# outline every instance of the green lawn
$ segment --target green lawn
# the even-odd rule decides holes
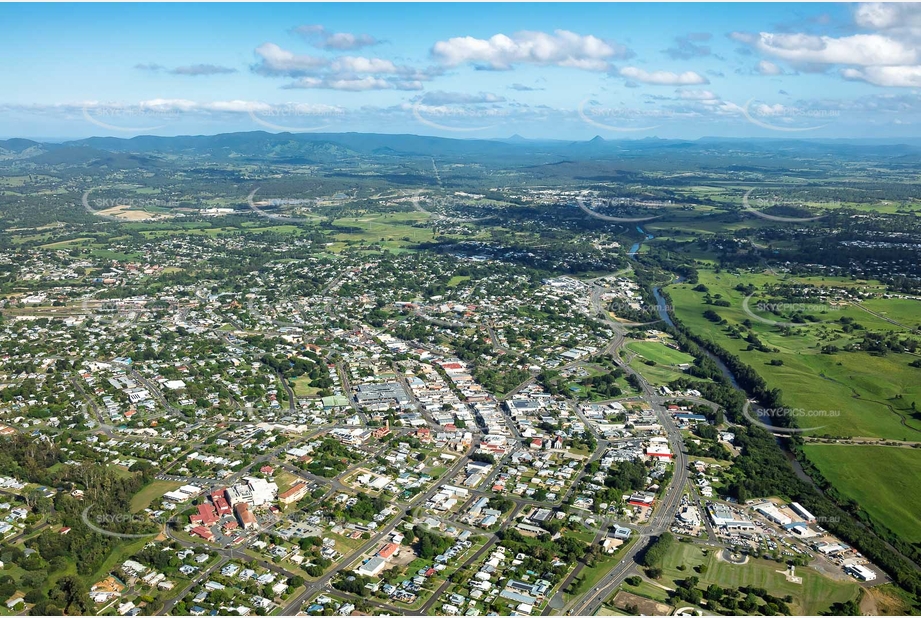
[[[650,366],[645,363],[637,356],[630,363],[630,367],[641,374],[650,383],[655,386],[666,385],[677,379],[689,376],[679,369],[661,365]]]
[[[675,349],[669,347],[662,343],[651,341],[638,341],[627,344],[628,348],[646,359],[654,361],[657,363],[667,365],[678,365],[693,362],[694,358],[690,355]]]
[[[921,495],[917,490],[917,479],[921,477],[921,450],[893,447],[873,446],[808,444],[804,446],[806,453],[832,485],[845,495],[855,500],[875,519],[901,537],[915,543],[921,541]]]
[[[130,508],[132,512],[138,512],[149,507],[152,502],[167,492],[177,489],[183,483],[168,481],[163,481],[155,480],[144,487],[132,497],[130,504]]]
[[[859,588],[856,583],[834,581],[809,568],[798,568],[795,574],[803,578],[802,584],[789,583],[783,574],[776,572],[785,570],[785,564],[759,559],[750,559],[745,565],[737,565],[719,560],[712,548],[707,556],[703,555],[702,548],[696,544],[675,542],[663,560],[663,576],[659,583],[671,588],[675,587],[674,582],[696,575],[700,581],[698,587],[704,589],[712,583],[725,588],[746,585],[762,587],[775,596],[782,597],[792,595],[794,601],[790,604],[794,614],[816,615],[825,610],[832,604],[857,598]],[[706,570],[703,574],[695,572],[694,567],[706,563]],[[677,569],[678,564],[687,568],[683,571]]]
[[[290,380],[290,384],[296,396],[301,397],[313,397],[317,395],[321,389],[320,388],[311,386],[311,381],[309,377],[301,377]]]
[[[646,597],[662,603],[668,603],[668,591],[665,590],[643,579],[638,586],[632,586],[625,581],[621,588],[626,591],[636,595]]]

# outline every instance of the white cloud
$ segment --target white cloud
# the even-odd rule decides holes
[[[845,79],[856,81],[864,81],[878,86],[889,87],[921,87],[921,66],[872,66],[859,69],[855,68],[845,68],[840,72]]]
[[[765,60],[761,60],[756,67],[757,72],[763,75],[775,76],[783,73],[782,69],[776,64],[772,62]]]
[[[283,76],[294,77],[312,73],[328,64],[326,59],[305,55],[299,55],[283,49],[274,43],[265,43],[255,49],[255,53],[259,60],[257,64],[252,67],[253,71],[262,75],[271,76]]]
[[[345,51],[355,50],[379,44],[379,40],[368,34],[336,33],[328,31],[323,25],[305,25],[294,28],[294,32],[305,38],[314,46],[318,48]]]
[[[400,72],[398,68],[392,61],[378,58],[371,58],[343,56],[334,60],[330,65],[330,69],[335,72],[350,72],[366,74],[378,74],[380,73],[393,74]]]
[[[389,79],[371,75],[361,77],[353,75],[340,75],[331,74],[320,77],[305,77],[285,86],[286,89],[324,89],[357,92],[377,90],[395,90],[416,91],[423,89],[422,81],[409,79]]]
[[[600,71],[606,69],[610,59],[632,57],[632,52],[624,46],[589,35],[582,35],[564,30],[556,30],[553,34],[531,31],[523,31],[511,35],[497,34],[487,39],[480,39],[470,36],[453,38],[436,42],[432,49],[432,55],[448,66],[472,64],[495,70],[507,70],[518,64],[529,64],[566,67]]]
[[[863,3],[857,6],[854,16],[856,24],[864,28],[875,30],[899,29],[907,27],[921,27],[921,5],[913,3],[877,3]]]
[[[745,33],[731,33],[733,39],[750,45],[762,53],[794,63],[869,65],[899,65],[912,64],[918,61],[919,53],[916,47],[879,34],[860,34],[838,38],[798,33],[771,33],[763,32],[757,35]]]
[[[709,90],[699,90],[677,89],[676,93],[680,99],[686,100],[705,101],[715,100],[719,97]]]
[[[709,80],[697,73],[692,71],[688,71],[681,73],[677,73],[666,71],[660,71],[648,72],[642,69],[635,67],[625,67],[619,70],[620,75],[629,79],[646,84],[657,85],[691,85],[708,84]]]

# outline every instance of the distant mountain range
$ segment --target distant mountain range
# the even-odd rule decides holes
[[[140,136],[131,138],[97,137],[59,143],[40,142],[24,139],[0,140],[0,162],[25,161],[48,165],[67,164],[103,165],[107,167],[154,165],[159,157],[192,157],[215,161],[270,161],[295,164],[328,163],[362,157],[429,157],[453,160],[486,162],[499,160],[506,164],[533,164],[579,160],[664,157],[721,157],[744,154],[773,158],[838,156],[849,159],[904,159],[904,163],[921,160],[921,139],[908,139],[897,142],[891,140],[763,139],[703,138],[691,141],[650,138],[635,140],[608,140],[598,136],[588,141],[532,140],[515,135],[505,139],[456,139],[405,134],[345,133],[271,133],[256,131],[202,136],[180,136],[174,137]]]

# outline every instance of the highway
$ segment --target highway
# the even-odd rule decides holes
[[[680,503],[683,491],[688,479],[688,459],[680,432],[665,407],[663,399],[643,377],[629,366],[622,363],[617,352],[625,340],[625,326],[611,319],[601,304],[602,288],[596,284],[592,290],[591,300],[594,309],[614,331],[615,335],[604,350],[604,354],[610,354],[628,375],[636,375],[642,387],[644,399],[653,409],[669,440],[674,462],[672,481],[664,497],[659,500],[651,520],[640,528],[642,537],[621,556],[621,561],[597,583],[595,587],[572,605],[567,613],[574,615],[592,615],[599,610],[603,603],[623,582],[637,565],[636,558],[647,546],[650,538],[668,530],[671,526]]]

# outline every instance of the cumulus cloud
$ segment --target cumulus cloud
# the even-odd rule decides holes
[[[284,49],[273,43],[267,43],[254,50],[258,60],[251,68],[253,72],[266,76],[295,78],[293,82],[282,87],[292,89],[325,89],[349,91],[386,90],[421,90],[423,82],[429,81],[444,73],[443,67],[418,68],[397,64],[388,59],[358,56],[341,56],[329,59],[297,54]]]
[[[837,66],[839,74],[845,79],[865,82],[884,87],[918,87],[921,66],[921,5],[908,3],[874,3],[856,4],[853,13],[854,27],[868,31],[839,37],[803,33],[733,32],[729,37],[743,44],[750,50],[773,60],[783,60],[800,72],[825,72]],[[756,67],[756,72],[766,75],[778,75],[786,73],[781,66],[764,58]]]
[[[194,65],[184,66],[177,67],[169,72],[177,75],[198,76],[205,76],[223,74],[229,74],[237,72],[237,69],[211,64],[198,64]]]
[[[337,33],[331,32],[321,25],[303,25],[292,29],[295,33],[303,37],[315,47],[322,49],[344,51],[350,51],[380,44],[379,40],[368,34]]]
[[[776,64],[766,60],[761,60],[756,66],[756,71],[762,75],[772,76],[781,75],[783,72],[781,68]]]
[[[254,50],[258,61],[251,68],[255,73],[266,76],[277,76],[296,77],[311,74],[328,64],[327,59],[294,53],[284,49],[273,43],[265,43]]]
[[[590,35],[582,35],[564,30],[557,30],[552,33],[524,31],[508,36],[504,34],[497,34],[487,39],[480,39],[470,36],[458,37],[436,42],[431,51],[432,55],[445,65],[453,67],[468,64],[493,70],[507,70],[518,64],[531,64],[545,66],[557,66],[599,71],[606,69],[610,60],[630,57],[634,54],[625,46]]]
[[[873,66],[861,68],[846,68],[841,71],[842,76],[847,80],[867,82],[878,86],[889,87],[921,87],[921,66]]]
[[[791,34],[762,32],[757,34],[735,32],[731,35],[733,39],[751,46],[761,53],[794,63],[833,64],[844,64],[865,66],[878,65],[902,65],[915,63],[919,58],[919,53],[916,47],[879,34],[859,34],[838,38],[797,33]]]
[[[665,71],[659,71],[647,72],[646,70],[635,67],[625,67],[619,70],[619,75],[633,81],[653,85],[693,85],[708,84],[709,80],[703,76],[693,71],[688,71],[680,73]]]
[[[676,90],[676,95],[681,99],[688,100],[707,101],[719,99],[717,98],[719,97],[709,90],[701,90],[685,89],[681,88]]]
[[[874,3],[863,3],[857,6],[854,13],[854,19],[856,24],[861,27],[874,30],[899,30],[907,28],[916,28],[921,27],[921,6],[913,3]]]

